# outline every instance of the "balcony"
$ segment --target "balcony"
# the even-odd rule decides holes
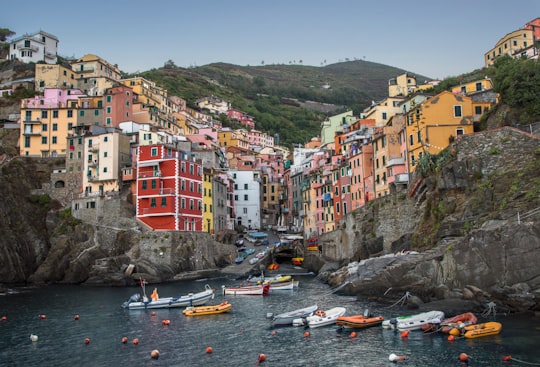
[[[89,146],[88,148],[90,152],[98,152],[99,150],[99,145],[94,144],[94,145]]]
[[[397,184],[407,184],[409,181],[409,175],[406,173],[402,173],[404,174],[398,174],[393,177],[395,177],[395,181],[393,181]]]
[[[23,135],[26,136],[40,136],[41,134],[41,130],[37,131],[35,131],[32,129],[25,128],[23,132]]]
[[[31,46],[17,45],[17,50],[29,50],[34,52],[38,52],[39,50],[37,46]]]
[[[29,117],[25,117],[23,121],[24,124],[41,124],[41,120],[40,117],[35,118]]]
[[[138,172],[138,178],[148,178],[157,177],[161,177],[161,171],[144,171],[142,172]]]
[[[403,158],[396,158],[394,159],[390,159],[387,164],[386,167],[390,167],[400,165],[404,165],[405,163],[405,159]]]
[[[77,70],[78,73],[90,73],[95,71],[94,67],[85,66],[84,69],[80,70]]]
[[[91,175],[87,176],[88,181],[91,182],[96,182],[100,181],[99,176],[96,176]]]

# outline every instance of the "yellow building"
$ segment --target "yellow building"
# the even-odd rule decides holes
[[[496,59],[497,58],[504,55],[508,55],[511,57],[515,57],[520,54],[520,51],[526,49],[534,44],[534,32],[530,29],[520,29],[509,33],[499,40],[493,48],[484,54],[485,64],[486,67],[493,65]]]
[[[362,119],[374,119],[376,123],[376,127],[381,127],[385,126],[389,119],[397,113],[401,112],[400,105],[406,98],[402,96],[395,96],[386,98],[382,101],[377,103],[373,102],[371,106],[365,109],[362,115]]]
[[[372,138],[373,152],[373,159],[375,183],[375,196],[380,197],[388,195],[387,164],[389,160],[389,154],[387,140],[388,137],[385,133],[385,128],[381,127],[376,129]]]
[[[203,188],[202,202],[203,208],[202,219],[203,217],[202,228],[203,232],[213,233],[214,229],[213,198],[212,190],[213,184],[213,172],[209,169],[204,169],[203,180],[202,184]]]
[[[30,98],[21,100],[21,111],[20,152],[21,156],[42,157],[66,157],[66,138],[75,126],[77,126],[79,107],[79,98],[84,96],[78,89],[46,89],[43,96],[37,96]]]
[[[88,54],[71,63],[72,70],[77,73],[78,77],[77,83],[77,87],[86,94],[92,96],[99,96],[103,95],[106,89],[114,87],[117,81],[122,77],[119,68],[115,65],[111,64],[97,56],[92,54]]]
[[[225,148],[232,147],[236,147],[248,150],[250,145],[249,144],[249,140],[248,135],[246,130],[242,129],[232,130],[229,128],[224,128],[219,131],[218,135],[218,139],[220,146]]]
[[[71,69],[60,64],[35,64],[35,90],[43,93],[46,88],[55,88],[70,89],[77,88],[77,84],[78,74]]]
[[[395,78],[390,79],[388,83],[388,96],[391,97],[401,96],[404,97],[408,96],[409,94],[413,92],[417,85],[416,76],[408,73],[405,73],[400,75]]]
[[[461,84],[452,88],[452,93],[456,94],[459,93],[467,95],[468,94],[484,91],[491,90],[493,89],[493,83],[491,79],[486,77],[486,78],[480,80],[472,81],[467,83]]]
[[[427,153],[434,155],[438,154],[448,146],[453,141],[463,135],[470,134],[474,132],[473,124],[475,119],[472,99],[469,97],[455,94],[448,91],[444,91],[416,105],[407,113],[406,132],[409,172],[413,172],[417,166],[418,160]]]

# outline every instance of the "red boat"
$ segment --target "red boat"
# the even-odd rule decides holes
[[[429,331],[435,331],[439,330],[444,333],[449,333],[451,329],[458,327],[462,327],[472,325],[477,323],[477,318],[472,312],[468,312],[449,318],[445,319],[438,325],[431,324],[427,324],[423,326],[422,330],[426,332]]]

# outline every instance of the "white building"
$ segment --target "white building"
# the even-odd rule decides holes
[[[51,34],[41,31],[32,35],[26,34],[13,40],[9,44],[9,49],[8,60],[19,60],[25,63],[35,62],[33,63],[43,62],[50,64],[56,64],[57,60],[58,38]]]
[[[232,170],[228,172],[234,183],[234,209],[236,226],[240,227],[242,226],[248,229],[261,229],[261,176],[259,171],[244,171]]]

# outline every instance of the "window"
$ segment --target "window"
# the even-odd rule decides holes
[[[190,210],[194,210],[194,200],[192,199],[190,199]]]
[[[107,171],[107,167],[104,167],[103,170],[104,173],[108,172]]]
[[[166,207],[167,205],[167,199],[166,197],[162,197],[161,200],[161,205],[162,207]]]
[[[41,118],[47,118],[48,116],[48,111],[41,111]]]
[[[73,110],[68,110],[67,112],[67,116],[68,118],[72,118],[73,116]]]
[[[462,109],[461,105],[457,105],[455,106],[454,107],[454,117],[461,117],[462,115]]]
[[[244,185],[244,189],[247,190],[248,190],[248,185],[246,182]]]
[[[151,198],[151,208],[155,208],[156,206],[156,198]]]
[[[52,126],[52,131],[58,131],[58,125],[57,123],[53,123]]]
[[[153,156],[153,157],[158,155],[158,149],[156,147],[152,147],[154,148],[151,148],[151,156]]]
[[[422,141],[421,134],[421,130],[420,130],[418,131],[417,132],[417,141],[420,143]]]
[[[59,113],[58,110],[54,110],[53,113],[53,118],[57,118],[59,117]]]
[[[85,113],[84,114],[85,111],[84,110],[80,110],[79,112],[79,116],[82,117],[84,117]]]
[[[143,181],[142,182],[142,190],[146,190],[147,188],[147,181],[145,180]]]
[[[238,195],[234,195],[234,200],[237,201],[239,200],[239,196]]]
[[[181,208],[184,209],[185,209],[185,198],[182,198],[181,201]]]
[[[151,187],[152,189],[156,189],[157,186],[156,181],[157,180],[151,180]]]
[[[42,130],[43,132],[47,132],[48,130],[48,125],[46,124],[42,124]]]
[[[246,215],[248,214],[248,209],[247,208],[243,208],[243,214]]]
[[[112,96],[111,95],[107,95],[106,97],[106,101],[107,103],[111,103],[112,99]]]
[[[109,105],[106,109],[107,114],[111,114],[112,110],[112,109]]]
[[[67,126],[68,131],[69,130],[72,130],[73,128],[73,123],[69,122]],[[71,145],[73,145],[72,143]]]
[[[382,114],[382,119],[385,120],[387,119],[387,114],[388,113],[384,112]]]
[[[248,201],[249,199],[248,200],[248,195],[246,195],[248,194],[244,195],[244,201]]]
[[[57,144],[57,137],[56,136],[52,136],[52,144]]]
[[[94,110],[94,115],[97,116],[99,116],[99,110],[97,109]]]
[[[482,107],[480,106],[475,106],[475,115],[481,115],[482,113]]]
[[[42,144],[47,144],[47,138],[46,136],[42,136],[41,139]]]
[[[182,162],[181,165],[181,172],[185,172],[185,162]]]
[[[409,136],[409,145],[412,145],[410,146],[414,145],[414,138],[412,134]]]

